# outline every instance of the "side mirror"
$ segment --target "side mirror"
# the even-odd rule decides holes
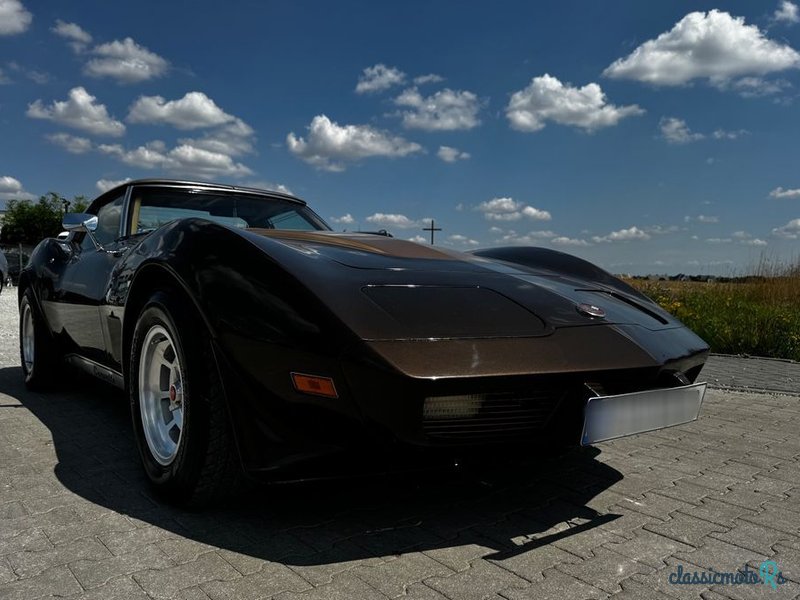
[[[97,240],[94,233],[98,226],[98,216],[85,213],[65,213],[62,218],[62,228],[67,232],[86,232],[95,246],[97,250],[105,251],[104,247]]]
[[[98,216],[86,213],[67,213],[63,215],[62,222],[62,226],[65,231],[82,231],[93,232],[97,229],[98,223]]]

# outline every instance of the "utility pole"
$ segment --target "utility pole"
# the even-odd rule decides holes
[[[431,245],[434,245],[434,233],[437,231],[442,231],[442,229],[440,228],[435,227],[435,224],[433,219],[431,219],[431,223],[430,227],[427,228],[423,228],[423,231],[430,231],[431,239]]]

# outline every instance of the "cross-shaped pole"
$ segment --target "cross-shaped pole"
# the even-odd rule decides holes
[[[423,231],[430,231],[431,237],[431,245],[435,244],[434,243],[434,232],[438,231],[442,231],[442,229],[440,228],[436,228],[434,225],[434,221],[432,218],[430,227],[426,228],[423,228]]]

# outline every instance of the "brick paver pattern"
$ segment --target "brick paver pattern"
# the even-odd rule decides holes
[[[800,366],[795,363],[712,356],[702,377],[712,383],[698,422],[602,444],[558,458],[544,458],[494,471],[471,471],[286,486],[249,492],[224,507],[192,512],[165,506],[151,496],[138,464],[125,397],[101,385],[73,384],[60,393],[34,394],[23,389],[19,364],[15,289],[0,294],[0,600],[28,600],[44,597],[118,599],[140,598],[325,600],[406,598],[422,600],[648,598],[796,598],[800,594]],[[764,585],[673,585],[669,574],[708,569],[733,572],[746,566],[757,571],[766,558],[775,561],[786,580],[774,590]]]

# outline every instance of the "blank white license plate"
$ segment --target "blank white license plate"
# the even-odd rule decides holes
[[[706,389],[706,382],[686,386],[637,392],[612,396],[590,397],[585,408],[581,446],[677,425],[693,421],[698,417]]]

